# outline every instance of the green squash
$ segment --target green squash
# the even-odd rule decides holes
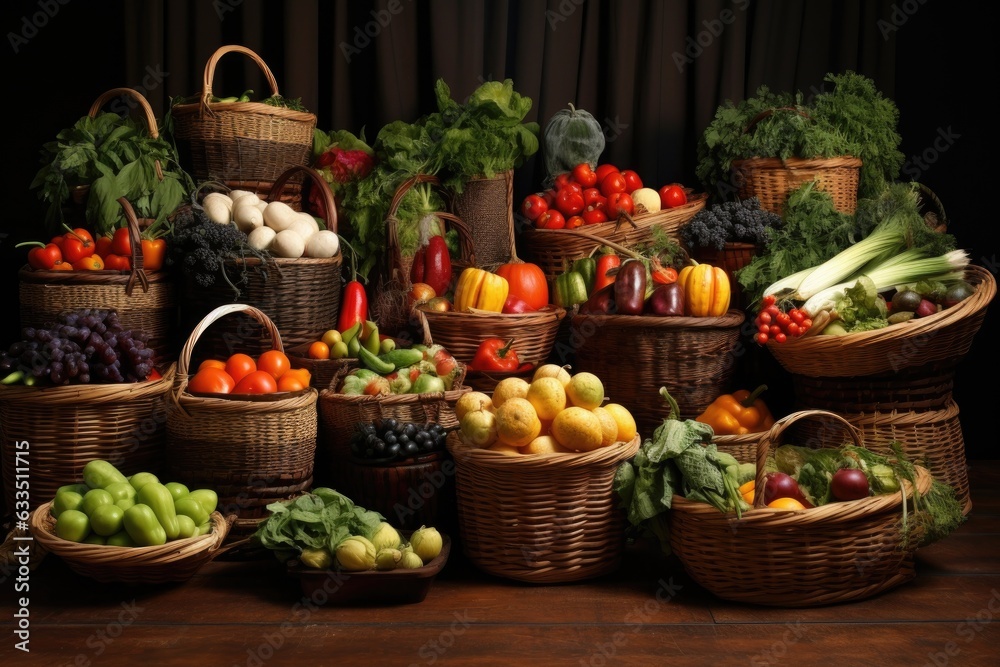
[[[561,173],[571,171],[577,164],[588,163],[593,167],[597,165],[605,147],[606,140],[603,129],[598,121],[587,111],[575,108],[573,104],[569,104],[567,109],[559,110],[548,122],[543,133],[544,154],[546,170],[550,179]]]

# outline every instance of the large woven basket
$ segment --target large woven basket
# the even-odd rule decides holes
[[[212,530],[204,535],[170,541],[160,546],[124,547],[78,543],[65,540],[55,534],[55,519],[50,512],[51,502],[46,502],[33,512],[30,519],[31,534],[46,550],[60,557],[74,572],[103,583],[152,584],[186,581],[218,554],[230,527],[226,519],[218,512],[211,514]]]
[[[721,394],[728,392],[740,353],[740,333],[746,315],[738,309],[731,309],[726,315],[719,317],[668,317],[617,315],[573,315],[567,345],[575,348],[575,372],[589,371],[601,378],[610,401],[625,405],[635,416],[640,433],[646,438],[668,416],[670,409],[658,392],[662,386],[677,400],[682,418],[694,418]]]
[[[520,362],[538,365],[545,363],[553,348],[560,323],[566,314],[566,309],[549,304],[544,308],[528,313],[499,313],[477,310],[468,312],[446,311],[434,311],[418,305],[417,310],[425,332],[425,342],[432,341],[443,346],[460,361],[467,364],[471,363],[481,342],[487,338],[494,337],[512,340]]]
[[[896,372],[857,377],[818,377],[795,374],[791,375],[796,402],[801,408],[820,409],[838,413],[908,411],[934,411],[944,409],[952,399],[957,365],[955,359],[902,369]]]
[[[464,552],[476,566],[489,574],[530,583],[547,584],[584,580],[611,573],[619,567],[626,543],[624,514],[613,491],[612,484],[618,465],[636,454],[641,438],[637,435],[631,440],[588,452],[513,456],[486,449],[480,449],[449,439],[449,447],[455,463],[459,526]]]
[[[196,103],[174,105],[170,110],[174,124],[174,133],[183,167],[197,181],[220,181],[234,188],[265,192],[289,167],[308,165],[317,118],[314,114],[256,102],[214,103],[212,87],[217,64],[223,55],[235,52],[249,57],[262,71],[272,95],[279,95],[276,79],[266,63],[252,50],[240,45],[225,45],[216,50],[206,63],[200,100]]]
[[[955,400],[949,400],[942,409],[917,411],[903,410],[892,410],[868,412],[837,413],[861,431],[868,449],[883,454],[891,454],[891,443],[898,442],[909,459],[926,468],[936,479],[953,487],[957,498],[967,515],[972,506],[969,486],[968,471],[964,439],[959,416],[959,408]],[[830,427],[830,420],[817,419],[798,423],[789,432],[790,437],[806,440],[818,437],[823,430]]]
[[[550,282],[566,270],[577,259],[589,256],[600,242],[611,242],[630,248],[650,242],[653,237],[653,228],[660,228],[680,244],[679,229],[706,205],[707,194],[688,191],[688,202],[681,206],[592,225],[574,229],[540,229],[533,227],[525,227],[518,232],[523,248],[519,254],[542,268]]]
[[[187,332],[218,306],[239,302],[262,310],[278,329],[285,344],[291,347],[316,340],[325,331],[336,328],[343,282],[342,251],[338,252],[333,258],[271,258],[266,262],[253,258],[241,261],[227,260],[226,269],[240,289],[238,296],[223,279],[208,288],[198,285],[191,276],[182,276],[181,324]],[[254,319],[240,316],[238,311],[232,311],[232,316],[221,322],[193,353],[198,361],[210,357],[225,358],[237,350],[253,355],[272,347],[269,332]],[[333,195],[322,176],[311,167],[293,166],[284,171],[267,197],[268,202],[278,200],[288,180],[296,174],[305,174],[323,195],[325,210],[332,212],[326,221],[327,228],[337,232],[338,222]]]
[[[919,542],[919,531],[903,532],[903,494],[909,503],[913,491],[905,480],[902,493],[875,496],[848,502],[834,502],[815,508],[792,511],[756,506],[737,518],[734,512],[725,514],[709,504],[674,495],[668,516],[671,548],[692,580],[718,597],[731,601],[781,607],[809,607],[865,599],[915,578],[914,554]],[[862,436],[853,425],[831,413],[820,411],[799,411],[782,418],[758,440],[756,488],[764,488],[765,465],[772,447],[779,446],[784,431],[796,421],[816,416],[839,420],[855,445],[864,446]],[[927,470],[917,466],[917,486],[920,493],[928,492],[933,481]],[[835,448],[846,441],[841,430],[838,437],[831,437],[821,444]],[[908,522],[917,521],[911,507]],[[755,502],[759,504],[763,495],[758,493]]]
[[[466,222],[470,230],[479,265],[485,268],[493,268],[510,261],[515,255],[516,241],[513,208],[513,170],[508,170],[490,178],[483,176],[470,179],[463,185],[463,190],[452,198],[452,209],[457,216]]]
[[[167,418],[167,468],[171,477],[190,486],[213,488],[218,493],[220,510],[235,515],[234,532],[242,532],[256,526],[256,522],[266,514],[266,503],[296,494],[307,489],[312,483],[317,435],[317,389],[262,396],[262,400],[244,400],[240,398],[195,396],[188,391],[191,354],[199,338],[213,323],[231,313],[242,312],[260,322],[271,336],[272,349],[284,351],[281,337],[274,323],[259,309],[242,303],[217,307],[196,326],[181,351],[177,367],[177,374],[170,391]]]
[[[862,160],[851,156],[840,156],[828,158],[753,158],[734,161],[732,168],[740,199],[757,197],[763,209],[780,215],[790,193],[809,181],[815,181],[816,188],[830,195],[835,208],[842,213],[853,214],[856,208],[859,178]]]
[[[169,361],[176,358],[177,299],[175,286],[168,272],[162,270],[148,271],[144,269],[141,249],[140,224],[132,207],[125,198],[118,199],[126,215],[132,252],[132,269],[128,271],[82,271],[35,270],[25,266],[19,272],[20,325],[36,327],[51,321],[62,311],[83,308],[115,309],[125,330],[144,330],[150,337],[147,345],[155,351],[158,361]]]
[[[0,385],[0,446],[6,509],[11,510],[15,507],[17,473],[19,468],[30,468],[30,506],[34,508],[53,498],[59,487],[81,479],[85,465],[93,459],[106,459],[127,475],[142,471],[158,470],[163,459],[165,439],[166,399],[176,374],[172,364],[159,379],[139,383],[89,384],[37,387]],[[17,447],[20,442],[27,443],[28,451]]]
[[[767,347],[782,366],[793,374],[817,377],[858,377],[888,374],[911,368],[930,368],[937,374],[936,364],[957,364],[966,356],[985,317],[987,307],[996,295],[996,279],[986,268],[969,264],[965,279],[977,289],[971,296],[954,306],[932,315],[871,331],[853,333],[841,336],[821,335],[793,338],[783,343],[768,342]]]

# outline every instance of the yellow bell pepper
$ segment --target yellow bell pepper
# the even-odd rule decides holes
[[[476,267],[467,267],[460,275],[456,285],[454,297],[454,309],[459,312],[465,312],[472,308],[500,313],[509,293],[509,282],[503,277]]]
[[[766,385],[761,385],[752,392],[742,390],[719,396],[694,420],[710,425],[716,435],[740,435],[763,432],[771,428],[775,421],[769,409],[759,396],[767,389]]]
[[[679,274],[677,282],[682,285],[685,297],[685,315],[699,317],[719,317],[725,315],[729,308],[731,296],[731,287],[729,278],[723,268],[706,264],[694,263],[683,268]]]

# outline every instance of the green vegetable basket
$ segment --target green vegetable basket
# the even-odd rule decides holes
[[[916,577],[914,555],[920,541],[922,516],[912,508],[913,487],[903,479],[901,492],[875,496],[800,510],[773,509],[762,505],[763,493],[755,493],[755,506],[739,518],[733,513],[723,513],[710,504],[674,495],[668,517],[671,548],[692,580],[718,597],[731,601],[778,607],[811,607],[864,599],[905,583]],[[756,489],[764,488],[768,460],[788,427],[803,419],[818,418],[834,420],[857,446],[865,446],[860,431],[843,417],[824,411],[810,410],[796,412],[776,421],[773,427],[758,439]],[[837,447],[844,443],[841,430],[825,429],[810,445]],[[916,487],[921,496],[930,490],[933,480],[927,469],[916,466]]]

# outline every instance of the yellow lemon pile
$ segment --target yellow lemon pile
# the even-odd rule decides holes
[[[565,367],[547,363],[538,368],[530,381],[517,377],[505,378],[498,383],[490,396],[480,391],[464,395],[456,406],[456,414],[465,443],[511,455],[586,452],[634,438],[636,434],[636,421],[626,407],[616,403],[605,403],[604,385],[596,375],[586,372],[571,374]]]

